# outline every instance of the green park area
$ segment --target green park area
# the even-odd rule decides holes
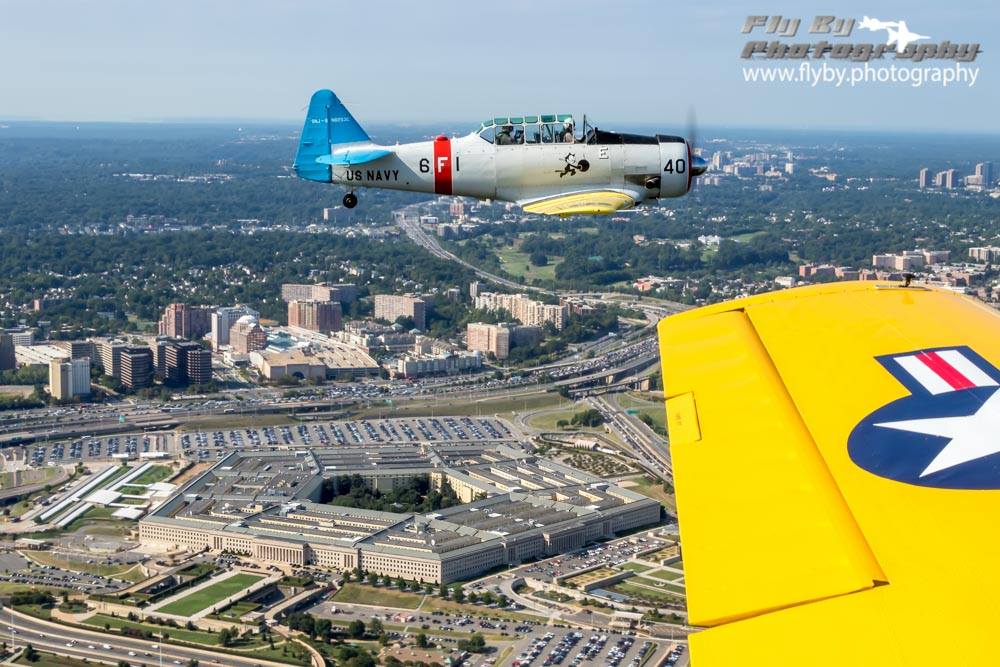
[[[371,407],[350,415],[354,418],[416,417],[433,415],[476,416],[505,415],[505,413],[523,412],[559,406],[566,401],[555,392],[538,391],[514,397],[483,399],[462,397],[460,392],[456,392],[456,398],[447,400],[438,399],[430,400],[402,401],[391,404],[387,402],[382,404],[372,403]]]
[[[629,570],[634,572],[641,573],[646,572],[652,569],[652,566],[645,565],[633,562],[626,562],[617,567],[621,569]]]
[[[420,606],[424,596],[419,594],[405,592],[367,586],[354,583],[345,583],[337,593],[334,598],[337,602],[409,609],[415,609]]]
[[[172,467],[165,465],[154,465],[146,470],[136,478],[130,481],[129,484],[136,485],[147,485],[161,481],[169,477],[172,471]]]
[[[547,256],[547,263],[542,266],[537,266],[531,263],[530,254],[519,249],[519,245],[509,246],[498,249],[496,253],[506,273],[529,283],[535,280],[553,280],[555,276],[555,266],[564,259],[558,256]]]
[[[162,633],[167,633],[169,637],[177,641],[208,645],[216,645],[220,642],[218,633],[156,625],[151,623],[134,622],[121,617],[102,614],[96,614],[83,621],[84,624],[105,629],[118,630],[125,628],[147,631],[162,637]]]
[[[232,596],[245,590],[265,577],[261,575],[246,573],[239,573],[210,584],[164,606],[157,609],[157,611],[166,614],[188,617],[223,601]]]

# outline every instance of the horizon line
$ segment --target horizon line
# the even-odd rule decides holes
[[[184,117],[153,119],[106,119],[90,120],[25,117],[0,118],[0,125],[8,123],[25,123],[75,125],[185,125],[223,125],[230,124],[280,127],[300,130],[302,121],[297,119],[279,118],[270,119],[229,117]],[[1000,137],[1000,131],[965,130],[952,127],[942,128],[918,127],[873,129],[869,127],[835,126],[818,126],[807,128],[792,128],[781,125],[731,125],[705,124],[698,127],[699,134],[703,134],[705,129],[732,131],[786,131],[790,133],[831,132],[850,132],[862,134],[904,135],[909,134],[925,134]],[[458,125],[468,121],[427,120],[423,121],[371,121],[367,124],[372,127],[382,126],[424,128],[439,125]],[[619,121],[607,125],[638,126],[654,126],[658,121]],[[684,125],[679,123],[661,123],[666,128]]]

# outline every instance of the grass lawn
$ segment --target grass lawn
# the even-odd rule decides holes
[[[744,243],[748,242],[759,236],[763,235],[767,233],[766,231],[757,231],[755,232],[751,232],[740,234],[730,237],[734,241]]]
[[[243,415],[237,414],[210,417],[194,422],[186,422],[180,425],[178,429],[183,432],[189,432],[252,428],[293,424],[299,421],[290,414],[275,413],[257,414],[248,413]]]
[[[674,496],[663,489],[663,482],[659,480],[654,480],[647,476],[643,475],[638,477],[628,478],[632,485],[625,487],[641,494],[658,501],[670,510],[676,509],[676,502]]]
[[[558,410],[550,412],[544,412],[534,415],[528,419],[528,424],[533,427],[544,430],[553,431],[561,430],[557,425],[557,421],[564,420],[569,422],[575,413],[586,408],[582,407],[578,409],[571,408],[564,410]],[[591,430],[584,427],[575,426],[570,428],[573,430]]]
[[[529,260],[529,253],[525,253],[514,247],[508,246],[497,250],[496,253],[506,273],[527,282],[537,279],[544,280],[554,280],[555,267],[564,258],[557,256],[548,256],[548,265],[540,267],[532,265]]]
[[[23,654],[12,664],[32,665],[34,667],[93,667],[94,663],[68,657],[37,651],[37,660],[33,662],[28,661]]]
[[[239,573],[188,594],[177,600],[156,610],[161,613],[187,617],[212,606],[246,589],[255,583],[265,578],[264,576],[246,573]]]
[[[571,577],[565,580],[564,583],[582,587],[595,581],[617,574],[615,571],[607,567],[600,567],[600,568]]]
[[[408,403],[400,402],[392,406],[372,407],[358,412],[351,418],[400,417],[411,417],[437,415],[472,416],[487,416],[495,414],[520,412],[560,406],[566,400],[554,392],[539,392],[517,397],[470,401],[457,396],[451,400],[419,401]]]
[[[84,621],[85,625],[100,628],[104,628],[106,624],[110,629],[119,630],[124,627],[146,630],[158,635],[164,632],[169,636],[168,642],[182,642],[207,646],[217,646],[219,641],[218,633],[156,625],[151,623],[133,622],[123,618],[102,614],[96,614]],[[269,644],[258,635],[252,635],[246,639],[241,638],[228,648],[237,651],[252,649],[255,655],[259,655],[261,651],[269,651]],[[280,637],[275,637],[276,651],[280,655],[282,642]],[[260,656],[287,662],[290,660],[266,656]]]
[[[73,532],[85,526],[103,524],[112,524],[110,527],[116,528],[117,534],[123,534],[127,533],[135,522],[114,517],[112,515],[116,508],[97,506],[93,506],[92,508],[76,518],[63,528],[64,532]]]
[[[29,469],[17,472],[6,472],[0,473],[0,489],[10,489],[15,487],[15,481],[17,486],[24,486],[41,483],[55,478],[60,470],[54,467],[44,467],[46,468]]]
[[[37,591],[35,590],[49,591],[54,594],[63,592],[64,590],[74,594],[78,591],[51,586],[23,583],[0,582],[0,594],[9,594],[22,591]]]
[[[253,602],[237,602],[218,614],[219,619],[237,622],[244,615],[257,609],[259,605]]]
[[[624,393],[616,395],[616,400],[623,410],[633,409],[638,410],[640,414],[648,415],[657,426],[665,429],[666,415],[663,401],[653,401],[643,398],[637,397],[629,393]]]
[[[420,594],[404,592],[384,588],[380,588],[354,583],[347,583],[334,595],[334,600],[344,603],[349,603],[391,607],[406,609],[415,609],[419,607],[424,596]]]
[[[169,477],[172,472],[172,467],[165,465],[154,465],[148,469],[136,478],[130,481],[130,484],[141,485],[150,484],[161,481]]]
[[[45,619],[51,619],[51,607],[34,604],[29,604],[25,605],[16,605],[17,610],[35,617]]]
[[[630,597],[638,601],[643,601],[650,602],[654,604],[673,603],[679,603],[683,600],[679,596],[669,593],[659,591],[655,589],[623,582],[613,586],[610,590]]]
[[[668,581],[674,581],[682,577],[682,573],[668,570],[657,570],[657,571],[645,573],[645,576],[652,577]]]
[[[628,570],[639,573],[647,572],[649,570],[653,569],[652,566],[643,565],[638,563],[631,562],[627,562],[618,566],[622,569]]]
[[[121,578],[132,581],[129,574],[142,577],[141,571],[134,565],[110,565],[100,562],[88,563],[84,561],[63,558],[50,552],[28,550],[23,552],[27,558],[40,565],[58,568],[71,571],[115,578]]]
[[[84,624],[100,628],[107,626],[112,629],[119,630],[125,627],[146,630],[158,635],[162,632],[167,632],[171,638],[181,641],[211,646],[218,644],[218,633],[203,632],[139,622],[133,622],[121,617],[117,617],[103,614],[96,614],[83,621]]]

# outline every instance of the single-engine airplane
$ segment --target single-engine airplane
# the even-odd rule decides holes
[[[656,199],[682,196],[690,189],[693,178],[705,173],[707,165],[686,139],[671,135],[648,136],[610,132],[591,126],[586,117],[579,133],[571,114],[543,114],[489,118],[476,130],[463,137],[439,136],[434,140],[388,146],[376,145],[331,90],[319,90],[312,95],[294,164],[297,176],[307,180],[350,187],[342,203],[348,209],[357,205],[356,188],[380,188],[472,197],[518,203],[526,212],[551,215],[608,214]]]

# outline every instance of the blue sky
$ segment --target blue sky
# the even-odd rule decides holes
[[[666,129],[683,127],[691,105],[704,126],[931,130],[993,133],[1000,95],[998,82],[1000,7],[996,3],[956,1],[940,3],[863,2],[812,3],[771,0],[749,3],[650,0],[549,2],[510,0],[489,3],[470,0],[196,0],[2,0],[0,14],[0,117],[87,121],[203,119],[297,120],[314,88],[332,87],[362,122],[465,122],[473,125],[494,114],[550,112],[587,113],[603,123],[659,123]],[[739,31],[749,12],[801,17],[805,23],[821,12],[860,19],[865,14],[885,20],[905,19],[912,30],[942,41],[982,43],[979,80],[974,87],[922,88],[876,85],[858,89],[812,89],[800,85],[745,83],[739,53],[748,38]],[[856,31],[849,41],[877,41],[882,34]],[[817,41],[802,26],[797,41]]]

